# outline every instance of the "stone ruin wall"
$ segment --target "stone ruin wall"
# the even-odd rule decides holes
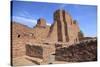
[[[48,45],[34,44],[28,44],[25,46],[26,50],[26,55],[31,57],[43,59],[42,60],[41,64],[42,63],[48,63],[49,57],[52,53],[53,52],[56,50],[53,50],[52,46]]]
[[[27,52],[25,47],[27,43],[32,43],[34,46],[34,43],[41,43],[43,44],[40,46],[44,45],[43,43],[46,42],[54,42],[54,43],[53,47],[54,46],[56,42],[64,42],[69,43],[67,42],[72,43],[74,43],[79,41],[78,37],[78,33],[80,30],[76,21],[75,23],[74,21],[68,13],[67,13],[63,10],[57,10],[54,14],[54,23],[50,26],[46,25],[46,23],[45,19],[42,18],[37,21],[37,24],[33,29],[27,30],[25,28],[21,28],[24,26],[20,26],[18,27],[14,26],[13,28],[16,28],[13,30],[12,37],[13,42],[12,40],[13,47],[12,50],[13,48],[12,52],[13,50],[13,57],[19,57],[25,55],[26,53]],[[17,33],[19,32],[25,32],[28,36],[25,36],[24,33],[20,33],[20,34],[22,38],[17,38],[15,37],[19,35]],[[44,47],[40,47],[42,48],[39,50],[43,51],[45,49]],[[45,51],[44,53],[42,52],[44,54],[39,55],[41,56],[45,55],[46,57]],[[54,52],[50,49],[47,50],[52,52]],[[30,35],[31,32],[33,37],[29,36]],[[19,30],[15,30],[18,28],[20,28]],[[38,50],[34,50],[36,49],[33,50],[38,52]],[[29,47],[28,49],[30,49]],[[36,55],[38,55],[37,53]],[[23,30],[20,30],[21,29]],[[24,30],[26,31],[23,31]]]
[[[63,47],[65,48],[57,49],[56,50],[55,60],[60,61],[73,62],[80,62],[93,61],[97,61],[97,40],[96,39],[92,39],[90,40],[89,40],[82,42],[79,44],[69,46],[69,48]]]
[[[37,24],[36,25],[33,29],[32,31],[34,34],[36,38],[37,42],[42,43],[46,40],[47,37],[49,32],[50,26],[49,27],[46,23],[46,20],[42,18],[41,18],[37,20]]]
[[[53,41],[55,41],[55,42],[69,42],[72,43],[72,44],[76,42],[79,42],[79,37],[78,37],[78,33],[80,30],[78,26],[77,22],[74,22],[74,20],[71,18],[71,16],[69,15],[70,14],[64,11],[64,10],[57,10],[57,11],[55,11],[55,13],[54,13],[54,22],[56,22],[52,25],[52,29],[55,31],[55,34],[53,35],[54,32],[52,31],[51,34],[50,34],[51,36],[50,37],[52,39],[52,38],[55,38],[55,40],[53,39]],[[55,28],[53,28],[54,26]],[[50,30],[51,31],[51,29]],[[55,35],[56,34],[56,35]]]
[[[43,60],[43,48],[41,46],[31,45],[28,44],[24,47],[26,47],[26,55],[30,56],[31,57],[42,58]]]

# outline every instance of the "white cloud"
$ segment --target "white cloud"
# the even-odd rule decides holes
[[[49,24],[48,22],[47,25],[51,26],[50,22]]]
[[[35,24],[36,26],[37,20],[28,18],[18,16],[14,16],[13,15],[12,20],[17,22],[20,23],[21,23],[30,27],[33,27]]]
[[[33,19],[26,18],[17,16],[14,16],[12,17],[14,21],[14,18],[16,20],[29,22],[34,23],[38,22],[37,21]]]
[[[22,17],[29,17],[29,19],[31,15],[26,11],[21,11],[20,13],[19,11],[19,16]]]
[[[31,19],[23,17],[17,16],[13,16],[12,19],[12,21],[17,21],[15,22],[20,23],[28,26],[31,27],[35,26],[37,24],[37,20],[33,19]],[[49,24],[48,22],[47,25],[51,26],[50,22]]]

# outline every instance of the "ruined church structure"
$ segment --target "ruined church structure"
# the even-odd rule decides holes
[[[72,18],[69,13],[65,12],[65,10],[57,10],[56,12],[55,10],[54,17],[54,23],[51,25],[49,35],[48,35],[53,41],[58,42],[67,42],[68,44],[68,42],[72,43],[79,42],[79,36],[78,35],[80,31],[79,27],[76,21],[72,19]]]
[[[83,37],[84,39],[84,34],[82,33],[80,29],[77,21],[73,19],[69,13],[62,9],[59,9],[55,11],[53,15],[53,24],[52,22],[51,26],[47,25],[47,23],[45,19],[44,18],[40,18],[37,20],[37,24],[32,28],[30,28],[26,26],[19,23],[17,23],[13,21],[12,22],[12,64],[15,65],[20,65],[27,64],[25,65],[32,64],[34,64],[32,63],[33,61],[35,65],[36,64],[48,64],[59,63],[57,59],[57,57],[60,58],[58,57],[60,56],[55,56],[58,52],[56,51],[60,51],[58,49],[62,48],[66,48],[72,45],[77,44],[82,40]],[[23,63],[22,64],[21,59],[23,59]],[[25,63],[26,62],[28,63]]]

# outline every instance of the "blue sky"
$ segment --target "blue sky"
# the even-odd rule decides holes
[[[27,26],[32,28],[32,27],[36,25],[37,21],[37,19],[42,18],[46,19],[47,24],[50,25],[53,23],[53,13],[58,9],[63,9],[69,13],[70,13],[71,17],[72,15],[73,20],[77,20],[78,23],[80,28],[83,32],[85,35],[86,36],[97,36],[96,33],[97,35],[96,31],[97,33],[97,8],[96,6],[84,5],[80,5],[68,4],[56,3],[52,3],[36,2],[30,2],[26,1],[28,2],[22,1],[13,1],[12,8],[12,20],[15,21],[19,22],[19,23],[27,25]]]

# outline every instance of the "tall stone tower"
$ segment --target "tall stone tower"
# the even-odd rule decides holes
[[[63,10],[57,10],[54,14],[54,19],[57,23],[57,29],[58,33],[57,31],[58,38],[58,41],[64,42],[68,42],[69,40],[69,38],[67,28],[67,22],[65,20],[65,11]]]
[[[54,22],[51,27],[50,32],[52,34],[49,35],[50,37],[56,39],[52,41],[63,42],[67,42],[74,43],[79,41],[78,34],[79,30],[80,32],[77,22],[72,19],[69,13],[65,12],[65,10],[60,10],[60,9],[54,12]],[[54,33],[55,31],[55,35]]]

